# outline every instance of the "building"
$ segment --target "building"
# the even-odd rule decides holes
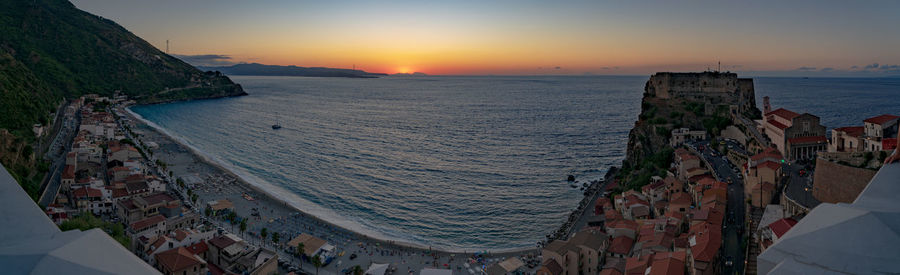
[[[883,139],[888,138],[897,138],[898,128],[898,120],[900,120],[900,116],[898,116],[887,114],[864,119],[865,147],[865,151],[879,151],[883,150]]]
[[[168,250],[160,253],[155,256],[156,260],[156,266],[163,274],[170,275],[180,274],[181,275],[194,275],[207,274],[207,270],[206,261],[199,256],[193,254],[187,249],[183,247],[180,247]]]
[[[900,273],[900,232],[900,204],[897,204],[897,198],[900,194],[900,185],[896,184],[900,176],[900,162],[883,166],[860,195],[851,204],[841,203],[821,203],[757,257],[757,270],[759,274],[883,274]]]
[[[816,152],[827,150],[828,144],[825,136],[826,130],[824,126],[820,125],[818,117],[807,113],[799,114],[783,108],[780,108],[765,114],[764,121],[764,132],[782,155],[791,160],[808,160],[814,158]]]
[[[760,251],[764,251],[770,246],[787,233],[793,226],[797,224],[797,221],[792,218],[782,218],[771,223],[766,226],[759,231],[760,235],[759,240]]]
[[[768,147],[762,152],[750,157],[742,171],[744,182],[744,190],[745,194],[750,194],[752,200],[754,193],[758,195],[754,201],[753,206],[758,207],[764,207],[770,203],[772,194],[764,194],[769,190],[776,190],[781,179],[783,157],[774,147]]]
[[[677,179],[683,181],[684,181],[695,175],[706,173],[706,170],[701,167],[703,167],[699,158],[699,157],[691,153],[683,148],[679,148],[675,150],[674,163],[677,170]]]
[[[706,139],[707,132],[703,130],[691,130],[687,128],[672,129],[672,136],[670,140],[670,146],[674,147],[678,147],[683,144],[687,141],[698,140],[702,140]]]
[[[722,243],[722,237],[721,226],[708,223],[702,223],[691,227],[691,233],[688,239],[690,246],[690,250],[688,262],[689,268],[691,274],[718,274],[719,249]]]
[[[208,257],[206,260],[210,266],[214,266],[219,269],[232,273],[256,275],[271,274],[277,272],[277,254],[273,251],[253,246],[247,243],[242,239],[232,234],[225,234],[214,238],[208,241]]]
[[[752,79],[746,78],[738,78],[736,73],[712,71],[696,73],[684,73],[660,72],[652,75],[645,85],[645,94],[654,97],[664,99],[677,99],[703,103],[708,107],[704,112],[711,113],[715,106],[724,105],[734,106],[734,109],[742,114],[752,114],[756,109],[754,89]]]
[[[608,240],[608,236],[604,233],[598,230],[587,229],[577,232],[573,237],[568,240],[555,240],[545,246],[542,250],[542,256],[545,262],[542,268],[549,272],[555,269],[554,264],[560,266],[564,275],[591,274],[598,274],[603,264],[604,252],[609,245]]]
[[[855,126],[851,127],[843,127],[832,129],[832,138],[829,147],[829,152],[853,152],[864,151],[865,147],[865,139],[864,137],[865,131],[863,126]]]
[[[100,229],[61,231],[34,202],[1,164],[0,167],[0,224],[9,225],[0,228],[0,263],[4,274],[159,274],[155,269],[130,252]]]

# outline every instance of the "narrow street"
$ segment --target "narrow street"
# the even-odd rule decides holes
[[[736,168],[732,166],[728,160],[718,152],[711,148],[709,141],[700,141],[693,144],[688,144],[696,149],[700,146],[703,146],[704,150],[699,150],[702,154],[702,158],[710,165],[717,180],[728,183],[726,214],[725,222],[723,225],[723,246],[720,248],[722,253],[722,269],[724,274],[734,274],[743,272],[744,258],[744,249],[742,245],[745,225],[745,200],[743,188],[743,181]],[[731,261],[731,266],[725,263]]]

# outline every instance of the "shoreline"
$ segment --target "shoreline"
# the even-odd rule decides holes
[[[205,164],[214,168],[220,173],[225,174],[235,179],[237,183],[254,191],[266,198],[256,198],[260,201],[273,202],[266,207],[281,207],[299,213],[316,221],[347,232],[369,242],[380,243],[386,243],[397,248],[418,250],[442,254],[470,253],[484,251],[495,257],[506,256],[518,256],[535,251],[535,247],[526,247],[495,249],[482,248],[476,249],[451,249],[440,247],[435,247],[406,240],[398,240],[385,236],[373,236],[362,231],[367,231],[329,221],[299,207],[260,186],[254,184],[243,175],[228,168],[218,160],[201,152],[196,148],[176,137],[160,126],[147,120],[132,110],[131,107],[145,105],[145,104],[127,106],[122,108],[127,116],[135,122],[145,125],[150,129],[175,144],[186,149],[187,153]],[[178,178],[185,175],[174,174],[173,178]],[[326,211],[331,211],[321,206]],[[276,185],[271,187],[278,188]],[[150,141],[159,142],[154,140]]]

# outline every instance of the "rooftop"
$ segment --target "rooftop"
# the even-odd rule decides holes
[[[85,231],[74,230],[63,232],[43,213],[1,164],[0,166],[0,224],[8,225],[0,228],[0,264],[5,274],[158,274],[158,272],[99,229],[93,229]]]
[[[779,108],[766,114],[767,116],[770,115],[774,115],[789,120],[791,120],[796,117],[800,115],[799,114],[789,110],[783,108]]]
[[[837,204],[823,203],[816,207],[770,247],[758,256],[757,268],[760,274],[771,273],[819,274],[881,274],[900,273],[900,233],[900,206],[897,202],[897,198],[900,194],[900,186],[896,179],[900,178],[900,163],[884,165],[852,204],[839,203]]]
[[[900,118],[900,116],[893,115],[889,114],[884,114],[882,115],[881,115],[865,119],[864,122],[869,123],[877,124],[879,125],[884,124],[890,121]]]

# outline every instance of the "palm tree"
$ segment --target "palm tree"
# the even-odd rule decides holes
[[[241,219],[239,226],[242,237],[244,236],[243,234],[245,231],[247,227],[246,219]]]
[[[265,228],[265,227],[261,229],[260,234],[260,235],[262,238],[263,245],[265,244],[267,235],[268,235],[267,228]]]
[[[323,265],[323,264],[319,255],[315,255],[312,259],[312,263],[316,269],[316,275],[318,275],[319,268]]]
[[[272,236],[272,240],[274,245],[278,245],[278,244],[280,237],[278,232],[273,232]]]
[[[355,275],[363,275],[364,271],[360,266],[361,265],[355,265],[352,270],[352,273]]]
[[[296,253],[297,257],[301,258],[300,265],[301,270],[302,268],[302,259],[303,255],[305,252],[305,247],[304,243],[300,242],[299,244],[298,242],[296,249]]]

